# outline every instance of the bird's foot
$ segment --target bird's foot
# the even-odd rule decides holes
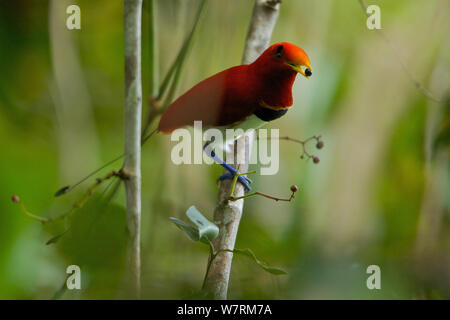
[[[251,191],[251,189],[250,185],[252,182],[252,180],[244,176],[238,176],[237,181],[238,181],[244,186],[245,190],[245,192],[247,192]],[[230,173],[226,173],[219,176],[218,181],[221,181],[227,179],[234,179],[235,174]]]

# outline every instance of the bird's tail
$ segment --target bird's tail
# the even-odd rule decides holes
[[[70,191],[88,179],[94,175],[98,172],[112,164],[121,159],[124,158],[125,154],[123,152],[121,155],[111,160],[95,170],[90,173],[74,184],[65,186],[61,188],[55,193],[55,197],[61,196],[62,195]],[[146,141],[159,131],[158,128],[157,128],[147,135],[141,138],[141,148],[145,143]]]

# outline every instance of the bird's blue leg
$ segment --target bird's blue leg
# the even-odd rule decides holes
[[[233,179],[237,172],[237,170],[228,164],[223,160],[219,157],[216,154],[210,147],[208,144],[205,144],[203,148],[204,152],[210,157],[227,170],[230,172],[228,173],[223,174],[217,179],[220,180],[229,179]],[[239,176],[237,180],[243,185],[246,191],[247,192],[251,191],[251,189],[249,185],[252,183],[252,180],[244,176]]]

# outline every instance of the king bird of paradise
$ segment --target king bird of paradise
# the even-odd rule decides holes
[[[268,123],[285,115],[293,104],[292,87],[298,72],[308,79],[312,74],[309,58],[303,49],[290,43],[285,42],[272,45],[268,48],[251,64],[232,67],[216,74],[202,81],[190,89],[173,102],[162,115],[157,130],[166,135],[179,128],[194,125],[194,121],[202,121],[202,125],[207,128],[216,128],[220,130],[233,129],[241,129],[245,130],[257,129]],[[218,157],[214,151],[215,147],[223,149],[230,141],[225,141],[222,146],[214,145],[214,141],[208,141],[204,147],[204,151],[229,172],[220,176],[218,180],[231,179],[236,175],[237,170]],[[239,176],[238,180],[244,187],[246,191],[250,191],[251,180],[244,176]]]

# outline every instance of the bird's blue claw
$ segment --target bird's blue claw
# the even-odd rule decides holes
[[[250,192],[251,190],[250,183],[251,185],[252,181],[246,177],[244,176],[239,176],[238,179],[239,182],[244,186],[245,190],[245,192]]]
[[[226,179],[233,179],[234,175],[233,175],[230,173],[225,173],[221,175],[220,175],[217,180],[217,182],[220,181],[222,181]]]
[[[244,186],[246,192],[252,191],[251,190],[250,184],[252,183],[252,180],[244,176],[239,176],[237,180]],[[218,181],[221,181],[227,179],[232,179],[234,178],[234,174],[228,173],[226,173],[219,176]]]

